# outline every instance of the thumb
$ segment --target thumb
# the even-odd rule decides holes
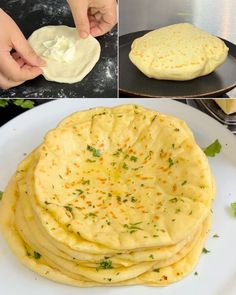
[[[25,38],[23,34],[22,33],[18,31],[17,33],[18,34],[13,36],[13,41],[12,39],[13,46],[14,48],[25,61],[27,63],[31,65],[31,66],[35,66],[39,67],[41,66],[45,66],[45,61],[38,56],[32,48],[29,43]]]
[[[88,2],[85,0],[81,1],[73,0],[68,0],[68,3],[71,9],[74,21],[77,29],[81,38],[87,38],[89,35],[90,30],[90,26],[88,16]]]

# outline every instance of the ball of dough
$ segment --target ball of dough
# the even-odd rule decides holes
[[[90,36],[86,39],[80,38],[76,28],[59,25],[61,26],[46,26],[34,31],[28,40],[30,44],[37,54],[46,61],[46,66],[42,67],[44,79],[64,83],[73,83],[81,81],[93,68],[99,59],[101,50],[100,44],[94,37]]]
[[[184,81],[189,80],[206,75],[212,72],[227,59],[228,49],[222,40],[187,23],[181,23],[161,28],[150,32],[141,37],[134,40],[131,51],[129,55],[130,59],[134,65],[148,77],[163,80],[175,80]]]

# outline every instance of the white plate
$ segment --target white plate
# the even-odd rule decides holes
[[[236,293],[236,218],[231,216],[229,208],[230,203],[236,201],[236,138],[223,126],[212,118],[193,108],[173,100],[147,99],[85,99],[72,100],[60,99],[37,107],[20,115],[0,128],[0,187],[2,191],[10,177],[14,173],[17,164],[24,157],[24,153],[28,153],[41,142],[46,131],[54,127],[65,116],[76,111],[98,106],[113,106],[124,103],[134,103],[166,113],[174,115],[185,120],[193,131],[200,146],[204,147],[211,143],[218,138],[223,147],[220,154],[209,160],[217,183],[217,195],[213,210],[213,226],[205,247],[212,252],[202,255],[196,269],[198,276],[192,274],[179,282],[163,288],[137,286],[123,287],[83,289],[58,284],[43,278],[25,268],[15,257],[11,252],[2,237],[0,237],[0,295],[26,295],[30,294],[37,295],[73,295],[83,294],[88,295],[93,292],[97,295],[111,294],[115,295],[120,294],[124,295],[132,293],[136,295],[152,294],[165,295],[232,295]],[[218,234],[220,238],[212,238],[213,234]]]

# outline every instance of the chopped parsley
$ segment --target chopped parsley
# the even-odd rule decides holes
[[[127,164],[125,163],[124,162],[122,168],[126,170],[130,169],[129,168]]]
[[[97,162],[95,160],[87,159],[86,162],[91,163]]]
[[[215,234],[214,233],[213,238],[219,238],[219,235]]]
[[[175,128],[174,130],[175,132],[179,132],[181,130],[179,128]]]
[[[236,217],[236,202],[232,202],[234,203],[231,203],[231,210],[234,217]]]
[[[111,269],[113,268],[112,263],[113,262],[109,259],[104,259],[103,261],[102,259],[96,269],[97,271],[101,269]]]
[[[130,161],[136,162],[138,159],[137,157],[133,156],[131,156],[130,159]]]
[[[176,197],[171,199],[170,198],[169,202],[174,203],[176,203],[178,200]]]
[[[80,189],[76,189],[76,193],[77,191],[79,195],[83,194],[84,191]]]
[[[205,248],[203,248],[202,253],[206,254],[211,252]]]
[[[3,192],[1,190],[0,192],[0,200],[1,200],[3,196]]]
[[[184,186],[187,182],[187,180],[183,181],[181,185]]]
[[[174,165],[174,163],[172,159],[170,158],[168,159],[169,167],[169,168]]]
[[[194,275],[197,276],[198,274],[198,272],[194,272]]]
[[[90,180],[83,180],[82,183],[84,185],[89,185],[90,184]]]
[[[207,147],[205,148],[203,148],[203,150],[206,155],[206,156],[211,157],[215,157],[216,154],[220,153],[222,147],[218,139],[217,138],[214,142]]]
[[[137,225],[139,225],[143,222],[138,222],[136,223],[125,224],[123,225],[125,229],[126,228],[127,228],[130,234],[131,234],[139,230],[144,230]]]
[[[100,150],[97,149],[89,145],[87,145],[87,150],[93,153],[91,154],[95,157],[100,157],[101,155],[101,154]]]
[[[89,217],[95,218],[97,215],[95,213],[89,212],[91,213],[86,214],[84,218],[87,219]]]
[[[34,258],[36,259],[40,259],[41,258],[41,254],[35,251],[34,252]]]
[[[65,209],[71,213],[72,213],[72,209],[73,211],[72,207],[68,206],[64,206]]]
[[[154,259],[154,257],[152,253],[151,255],[150,253],[149,258]]]
[[[133,203],[137,202],[137,200],[133,195],[131,198],[131,202]]]
[[[153,271],[159,273],[160,272],[160,268],[155,268],[157,269],[153,269]]]
[[[117,150],[113,155],[113,156],[117,156],[115,157],[121,156],[119,155],[123,152],[121,148]]]
[[[157,115],[156,115],[151,119],[151,123],[156,119]]]

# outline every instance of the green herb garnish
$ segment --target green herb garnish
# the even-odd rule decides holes
[[[128,170],[129,168],[127,164],[125,162],[122,167],[123,169]]]
[[[136,162],[138,158],[134,156],[131,156],[130,159],[130,161]]]
[[[100,157],[101,155],[101,154],[100,150],[97,149],[89,145],[87,145],[87,150],[93,153],[91,154],[95,157]]]
[[[203,248],[202,253],[206,254],[211,252],[205,248]]]
[[[184,185],[188,182],[187,181],[186,179],[185,181],[183,181],[181,185],[183,186]]]
[[[231,203],[231,210],[234,217],[236,217],[236,202],[232,202],[234,203]]]
[[[84,185],[89,185],[90,184],[90,180],[83,180],[82,183]]]
[[[219,238],[219,235],[215,234],[214,233],[213,238]]]
[[[211,144],[208,147],[204,148],[203,149],[203,150],[206,155],[206,156],[211,157],[215,157],[216,154],[220,153],[222,147],[218,139],[216,140]]]
[[[17,100],[13,100],[13,104],[17,105],[15,106],[20,106],[21,108],[30,109],[34,107],[34,101],[25,99],[15,99]]]
[[[109,259],[104,259],[103,261],[102,259],[96,269],[97,271],[101,269],[111,269],[113,268],[112,263],[113,262]]]
[[[41,258],[41,254],[35,251],[34,252],[34,258],[36,259],[40,259]]]
[[[9,100],[5,99],[0,99],[0,107],[4,107],[8,106],[9,102]]]
[[[160,272],[160,268],[155,268],[157,269],[153,269],[153,271],[159,273]]]
[[[72,213],[73,210],[72,207],[68,206],[64,206],[65,209],[71,213]]]
[[[1,190],[0,192],[0,200],[1,200],[3,196],[3,192]]]
[[[172,159],[170,158],[168,159],[169,167],[169,168],[174,165],[174,163]]]
[[[138,225],[142,223],[143,222],[138,222],[136,223],[125,224],[123,225],[125,229],[126,228],[127,228],[130,234],[131,234],[137,231],[138,230],[144,230],[138,226]]]
[[[83,194],[84,191],[80,189],[76,189],[76,191],[79,195]]]
[[[152,253],[151,255],[150,253],[149,258],[154,259],[154,257]]]
[[[178,200],[176,197],[171,199],[170,198],[169,202],[174,203],[176,203]]]

